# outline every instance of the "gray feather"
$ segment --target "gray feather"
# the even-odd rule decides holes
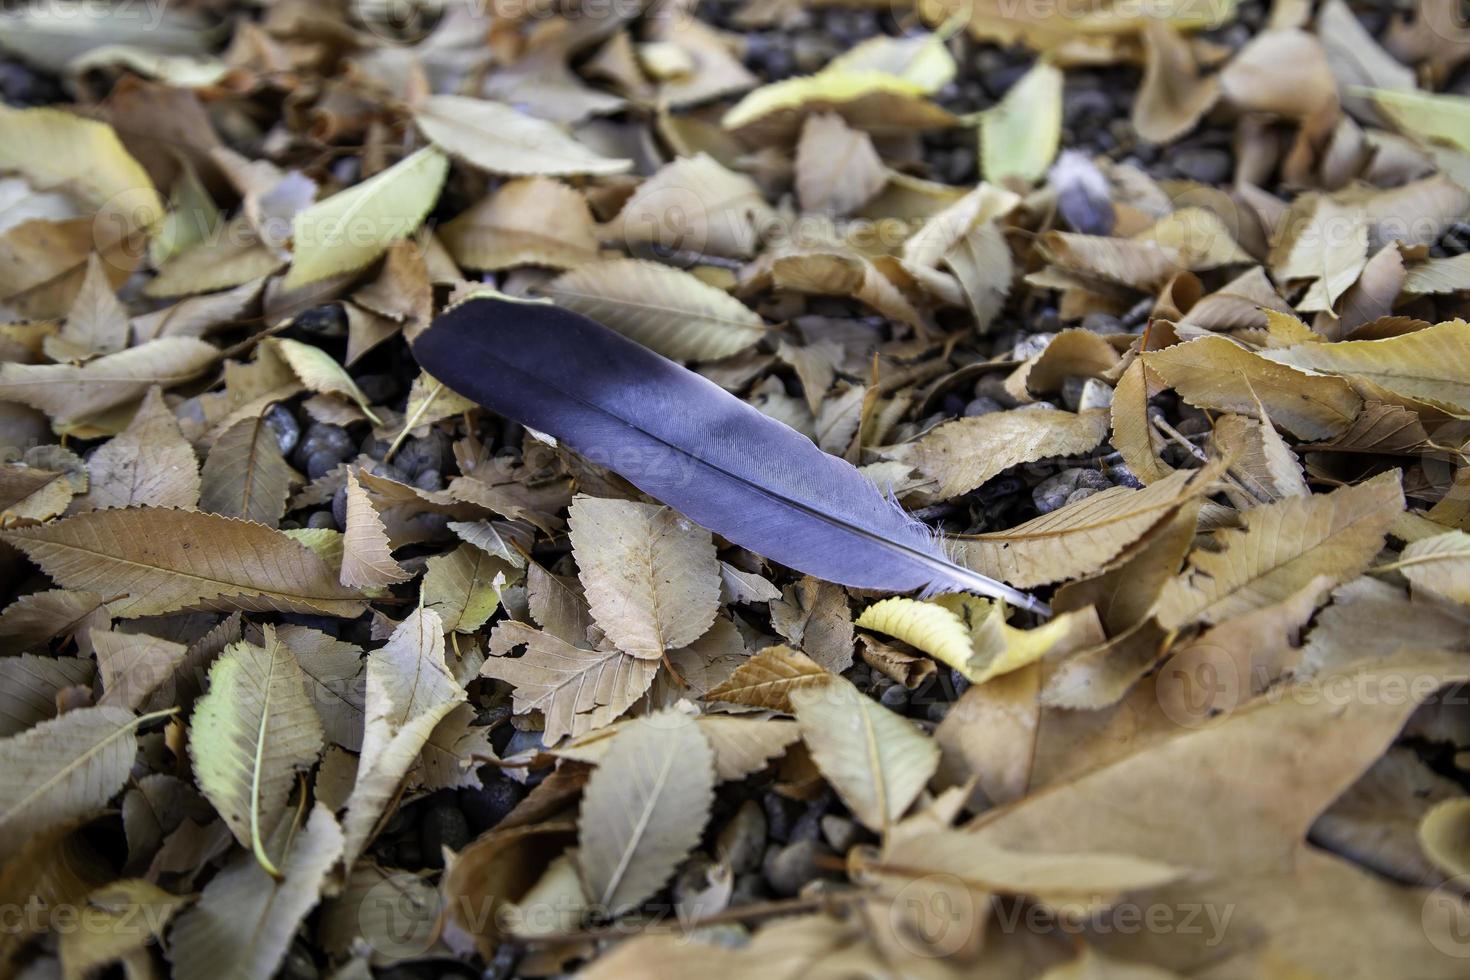
[[[644,492],[739,545],[802,572],[850,587],[897,592],[975,591],[1048,616],[1050,610],[1035,598],[952,562],[935,532],[913,519],[848,462],[819,450],[807,437],[766,416],[708,380],[581,315],[546,304],[477,296],[447,310],[413,345],[423,369],[461,395],[536,430],[550,434],[590,460],[616,472]]]

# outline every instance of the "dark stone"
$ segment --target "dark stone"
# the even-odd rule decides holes
[[[1049,513],[1065,505],[1071,495],[1079,489],[1089,489],[1097,491],[1109,488],[1112,484],[1108,477],[1098,470],[1079,468],[1068,468],[1043,481],[1035,487],[1032,494],[1033,500],[1039,512],[1043,514]]]
[[[797,816],[797,804],[773,791],[765,794],[762,799],[762,805],[765,811],[767,834],[770,839],[783,843],[790,839],[791,830]]]
[[[289,456],[295,448],[301,435],[300,425],[289,407],[278,403],[270,408],[264,418],[265,424],[275,432],[280,450],[284,456]]]
[[[313,453],[307,457],[305,467],[306,475],[309,480],[315,480],[332,471],[342,462],[342,458],[331,451],[326,450]]]
[[[767,834],[766,817],[762,807],[753,800],[746,800],[721,830],[716,840],[716,851],[732,868],[738,875],[758,868],[765,849]]]
[[[1213,148],[1192,147],[1176,150],[1166,158],[1182,177],[1204,184],[1215,185],[1225,183],[1231,178],[1234,167],[1231,155],[1225,150]]]
[[[495,826],[523,800],[527,792],[525,787],[499,772],[492,769],[481,769],[482,788],[465,787],[460,789],[458,802],[472,833],[477,835]]]
[[[399,383],[391,374],[367,374],[355,378],[358,387],[370,404],[382,404],[393,398],[399,392]]]
[[[443,866],[443,848],[453,851],[461,850],[473,837],[466,816],[459,807],[456,795],[449,790],[434,794],[425,804],[419,827],[419,840],[425,866],[436,868]]]
[[[313,422],[309,426],[296,447],[296,459],[301,466],[305,467],[312,456],[319,454],[332,458],[336,463],[353,456],[357,444],[341,426],[318,422]]]
[[[902,712],[909,699],[909,692],[902,684],[894,684],[882,692],[878,702],[885,707],[895,711]]]
[[[413,477],[412,484],[416,488],[427,491],[436,491],[442,489],[443,479],[439,470],[430,468],[423,470]]]
[[[995,399],[987,396],[982,396],[973,399],[963,407],[963,415],[969,417],[984,415],[1003,410],[1003,406]]]
[[[309,515],[306,527],[314,529],[337,529],[338,525],[331,511],[327,510],[318,510]]]
[[[346,524],[346,485],[337,489],[333,497],[331,508],[331,512],[338,528],[345,530]]]
[[[292,322],[292,329],[305,335],[317,337],[340,337],[346,335],[348,326],[345,314],[340,304],[332,303],[316,307],[297,315]]]
[[[782,897],[791,897],[796,895],[810,882],[823,877],[833,877],[833,873],[823,868],[819,862],[824,857],[831,856],[831,852],[815,839],[806,839],[769,851],[762,865],[766,880],[773,892]]]

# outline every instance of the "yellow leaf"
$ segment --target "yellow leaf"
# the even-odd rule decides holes
[[[724,115],[721,123],[728,131],[755,133],[767,128],[772,137],[795,132],[805,112],[834,111],[856,128],[879,133],[941,128],[953,125],[954,116],[924,99],[929,87],[923,83],[872,70],[852,71],[834,70],[781,80],[753,91]]]
[[[268,853],[267,840],[288,811],[287,801],[299,773],[314,765],[323,747],[323,730],[306,690],[304,675],[292,651],[276,637],[274,628],[266,625],[263,648],[247,642],[232,644],[210,668],[209,691],[197,702],[190,723],[189,755],[201,789],[241,844],[253,851],[264,870],[276,875],[275,857]]]
[[[1426,857],[1437,867],[1448,875],[1459,876],[1470,874],[1470,798],[1462,797],[1439,802],[1425,814],[1418,829],[1418,839]]]
[[[1009,90],[998,104],[982,114],[979,128],[982,177],[988,181],[999,182],[1009,176],[1028,182],[1036,182],[1044,176],[1056,157],[1061,137],[1063,73],[1053,65],[1043,61],[1038,63]]]
[[[396,241],[410,236],[418,229],[436,201],[447,174],[448,158],[435,147],[425,147],[372,177],[297,213],[293,221],[293,261],[282,286],[290,290],[340,273],[362,268],[384,253]]]
[[[93,208],[121,215],[135,230],[149,228],[164,216],[163,202],[144,168],[129,154],[111,126],[57,109],[35,108],[0,112],[0,170],[20,172],[35,188],[71,190]]]
[[[1470,100],[1462,96],[1414,91],[1397,91],[1382,89],[1363,89],[1358,91],[1370,97],[1373,103],[1400,131],[1417,138],[1444,143],[1453,146],[1463,152],[1470,152]]]
[[[1064,613],[1031,630],[1016,629],[1005,623],[1005,606],[971,596],[949,595],[922,601],[899,597],[882,600],[866,610],[856,625],[886,633],[932,655],[977,684],[1026,666],[1065,644],[1076,646],[1102,633],[1094,629],[1097,619],[1090,609]]]
[[[366,397],[344,368],[327,352],[321,348],[288,338],[272,338],[270,344],[309,390],[323,394],[337,395],[354,401],[373,422],[381,424],[381,420],[373,411]]]
[[[894,597],[879,601],[865,609],[855,622],[858,627],[873,630],[897,638],[955,668],[962,668],[969,662],[972,650],[970,629],[956,612],[937,603]]]

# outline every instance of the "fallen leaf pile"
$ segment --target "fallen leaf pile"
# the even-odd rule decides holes
[[[1460,977],[1470,957],[1470,31],[1443,3],[931,0],[492,4],[14,4],[0,16],[0,614],[0,977],[44,978],[787,977]],[[465,400],[416,366],[411,346],[445,308],[485,288],[571,309],[691,368],[850,463],[944,540],[957,561],[1050,602],[1047,620],[971,595],[863,594],[774,565],[639,493],[618,474],[658,461],[585,456]]]

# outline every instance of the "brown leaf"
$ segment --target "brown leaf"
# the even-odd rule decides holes
[[[356,616],[364,606],[354,592],[341,587],[323,561],[305,547],[269,528],[216,515],[154,508],[96,511],[38,527],[7,531],[2,539],[26,553],[63,587],[123,597],[108,603],[113,614],[126,618],[165,613],[198,606],[227,609],[291,611]]]
[[[406,581],[413,577],[393,560],[388,536],[381,520],[353,471],[347,473],[347,511],[340,581],[345,586],[352,588],[377,588]]]
[[[789,713],[793,711],[789,698],[791,692],[800,688],[824,683],[829,672],[801,652],[779,645],[762,649],[746,663],[737,668],[725,682],[707,692],[705,698],[711,701],[723,701]]]
[[[87,460],[91,478],[86,501],[94,508],[145,506],[189,508],[200,502],[201,478],[195,452],[181,434],[176,420],[165,404],[160,389],[152,387],[126,430],[95,451]]]
[[[276,432],[261,416],[241,420],[228,428],[216,439],[202,468],[199,505],[202,510],[276,527],[285,513],[293,472],[281,452]]]

